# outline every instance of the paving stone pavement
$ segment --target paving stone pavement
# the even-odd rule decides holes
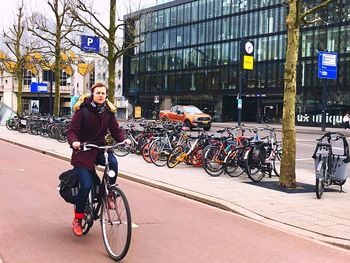
[[[340,193],[336,191],[327,191],[321,201],[316,198],[314,190],[314,180],[313,163],[310,161],[310,169],[296,169],[297,179],[299,187],[293,190],[287,191],[277,188],[277,178],[265,178],[259,183],[252,183],[248,177],[244,175],[234,178],[224,175],[217,177],[212,177],[206,174],[202,168],[196,168],[181,164],[172,169],[165,167],[156,167],[155,165],[146,163],[141,156],[133,155],[118,158],[119,162],[120,176],[132,180],[197,200],[226,210],[235,212],[276,228],[320,241],[340,246],[350,250],[350,186],[347,182],[343,188],[346,193]],[[63,159],[69,160],[71,151],[68,145],[60,143],[53,139],[10,131],[4,126],[0,126],[0,139],[10,142]],[[324,134],[319,128],[297,127],[297,132]],[[221,123],[215,123],[214,126],[226,126],[235,124]],[[277,129],[281,129],[281,125],[272,125]]]

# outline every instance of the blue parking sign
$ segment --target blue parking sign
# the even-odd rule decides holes
[[[337,68],[338,54],[334,52],[319,52],[318,59],[318,78],[331,79],[336,80],[337,76]]]
[[[100,51],[99,44],[99,37],[91,36],[82,35],[81,38],[81,50],[85,52],[98,52]]]

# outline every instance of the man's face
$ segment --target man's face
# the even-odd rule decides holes
[[[107,91],[106,87],[96,87],[95,89],[94,87],[93,95],[93,99],[94,103],[98,104],[102,104],[106,101]]]

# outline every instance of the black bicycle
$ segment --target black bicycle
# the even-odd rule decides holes
[[[94,170],[94,177],[92,187],[90,191],[89,196],[85,210],[84,217],[82,221],[83,234],[86,235],[92,226],[95,220],[100,219],[103,240],[106,249],[110,257],[117,261],[122,260],[126,255],[129,249],[131,241],[132,227],[131,213],[127,198],[124,192],[119,187],[117,184],[110,184],[108,178],[116,176],[115,172],[110,169],[108,159],[108,152],[113,151],[115,147],[117,147],[124,143],[115,144],[111,146],[100,146],[93,144],[89,144],[83,143],[80,150],[100,149],[104,150],[105,164],[105,168],[102,179],[101,181],[97,175],[96,170]]]

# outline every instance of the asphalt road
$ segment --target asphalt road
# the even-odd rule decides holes
[[[131,206],[134,224],[131,248],[124,262],[169,262],[245,262],[350,262],[350,253],[346,251],[274,229],[246,218],[187,199],[136,183],[120,179],[120,185],[127,194]],[[71,222],[73,215],[73,208],[59,197],[57,190],[58,173],[70,168],[70,163],[0,141],[0,205],[1,209],[0,224],[0,260],[6,263],[37,262],[113,262],[108,257],[104,248],[98,221],[86,237],[79,238],[74,236],[71,230]]]

